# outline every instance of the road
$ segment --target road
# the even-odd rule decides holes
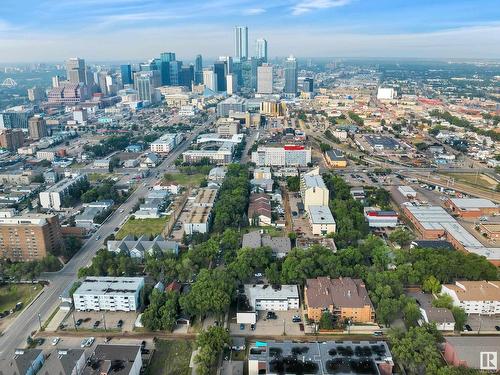
[[[59,303],[59,297],[67,287],[76,280],[79,268],[88,266],[97,251],[103,247],[105,238],[121,225],[139,198],[144,197],[150,187],[156,180],[155,175],[168,170],[180,154],[187,149],[195,137],[210,127],[213,117],[209,117],[207,121],[188,135],[187,139],[154,170],[150,177],[145,178],[131,195],[85,243],[80,251],[58,272],[44,274],[43,278],[50,282],[39,297],[30,305],[25,308],[6,330],[0,338],[0,359],[8,358],[16,348],[25,346],[27,337],[34,331],[39,329],[39,318],[42,324],[51,314]]]

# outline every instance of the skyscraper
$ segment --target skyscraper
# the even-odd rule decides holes
[[[296,95],[297,91],[298,70],[297,61],[293,56],[291,56],[285,60],[284,65],[285,84],[284,89],[284,94],[291,94]]]
[[[256,57],[264,62],[267,62],[268,58],[268,51],[267,40],[263,38],[261,38],[256,40]]]
[[[86,72],[85,63],[84,59],[78,58],[69,58],[66,65],[67,75],[67,80],[72,83],[86,83]]]
[[[241,60],[244,60],[248,58],[248,28],[245,26],[235,26],[235,57]]]
[[[195,61],[194,70],[194,80],[195,84],[201,84],[203,81],[203,68],[202,57],[199,53],[196,57]]]
[[[170,63],[175,61],[176,58],[175,53],[171,52],[164,52],[160,54],[159,69],[161,73],[161,85],[166,86],[164,85],[169,85],[171,84],[170,73]]]
[[[123,85],[129,85],[133,83],[132,76],[132,69],[130,64],[125,64],[120,66],[122,82]]]
[[[194,80],[194,67],[191,63],[189,66],[182,66],[179,76],[179,85],[181,86],[185,86],[191,88],[191,86]]]
[[[227,94],[230,95],[232,95],[236,93],[237,91],[237,78],[235,74],[231,73],[226,75]]]
[[[259,60],[254,58],[250,58],[250,59],[243,61],[241,65],[242,87],[252,90],[255,90],[257,87],[257,68],[259,64]]]
[[[48,136],[48,131],[45,120],[43,117],[39,116],[35,116],[31,118],[30,118],[28,122],[29,124],[29,135],[33,140],[37,140],[44,137]]]
[[[214,63],[214,73],[216,74],[217,78],[217,91],[221,91],[222,92],[227,90],[226,78],[226,74],[228,73],[227,65],[225,61],[218,61]]]
[[[264,64],[264,65],[257,68],[257,92],[261,94],[272,94],[273,90],[273,70],[272,66],[268,64]]]
[[[217,92],[217,76],[213,70],[210,70],[206,69],[208,70],[203,70],[203,82],[206,87],[211,90],[215,92]]]
[[[151,71],[146,71],[138,72],[134,74],[134,82],[135,88],[138,92],[140,100],[147,100],[151,102],[157,102],[157,93],[155,88],[160,86],[161,81],[160,78],[160,74],[158,70],[153,70]]]

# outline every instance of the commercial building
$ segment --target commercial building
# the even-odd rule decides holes
[[[142,366],[143,366],[141,350],[141,346],[137,345],[116,345],[107,343],[109,344],[100,344],[96,346],[93,352],[89,357],[86,366],[81,375],[140,375]]]
[[[304,167],[311,163],[311,149],[307,149],[303,146],[292,145],[288,145],[283,147],[258,147],[257,151],[252,152],[252,160],[257,166],[298,167]]]
[[[264,234],[258,231],[254,231],[243,235],[242,244],[242,248],[250,248],[255,249],[261,247],[270,247],[272,251],[273,256],[279,259],[283,258],[288,255],[291,250],[291,241],[289,237],[272,237],[268,234]]]
[[[249,57],[248,50],[248,26],[235,26],[235,57],[240,60],[245,60]]]
[[[346,159],[341,151],[336,149],[332,149],[325,152],[325,159],[329,167],[334,168],[345,168],[347,165],[347,159]]]
[[[398,149],[402,146],[393,138],[388,136],[378,135],[365,135],[364,137],[366,141],[369,145],[372,151],[386,151],[384,150],[393,151]]]
[[[285,60],[284,65],[285,84],[284,89],[284,93],[294,97],[298,91],[298,67],[296,58],[290,56]]]
[[[495,240],[500,239],[500,223],[496,222],[494,223],[480,222],[479,225],[479,230],[481,234],[490,239],[491,239]]]
[[[24,145],[24,132],[20,129],[4,129],[0,131],[0,147],[11,151],[15,151]]]
[[[39,260],[51,253],[61,249],[64,245],[62,237],[60,224],[57,215],[31,214],[25,214],[17,215],[13,209],[0,211],[0,251],[2,259],[8,259],[12,261],[28,261]]]
[[[431,240],[444,239],[450,242],[455,249],[476,254],[485,257],[494,265],[500,266],[500,248],[490,248],[486,247],[462,226],[449,214],[443,208],[436,206],[431,206],[427,207],[423,206],[403,205],[403,213],[411,222],[424,239]]]
[[[185,163],[197,163],[203,160],[208,160],[212,164],[221,165],[225,165],[230,164],[232,160],[233,150],[233,145],[230,143],[226,143],[217,150],[189,150],[182,153],[183,161]]]
[[[48,101],[50,104],[67,105],[72,105],[77,104],[83,101],[88,97],[88,93],[87,89],[84,84],[76,83],[60,83],[58,87],[53,87],[48,94]]]
[[[217,133],[220,137],[231,138],[234,134],[239,134],[240,126],[240,122],[237,120],[230,118],[219,118],[216,123],[217,129]]]
[[[358,374],[389,375],[393,373],[394,362],[387,343],[383,341],[340,341],[302,342],[286,341],[282,342],[270,341],[258,341],[249,348],[248,365],[248,375],[254,375],[265,374],[269,375],[290,374],[308,374],[312,375],[335,374],[343,375],[348,374]]]
[[[161,78],[159,70],[151,70],[149,71],[142,71],[134,73],[134,89],[137,90],[138,94],[140,100],[147,101],[151,103],[155,103],[161,100],[161,96],[159,90],[156,89],[161,86]]]
[[[161,136],[161,137],[150,144],[150,151],[157,153],[163,154],[167,154],[169,153],[182,142],[183,138],[183,134],[179,133],[173,134],[168,133]]]
[[[309,206],[328,206],[329,202],[329,191],[324,183],[323,178],[319,175],[305,175],[301,177],[300,189],[302,198],[305,210],[307,210]]]
[[[172,254],[177,255],[179,250],[179,244],[174,241],[165,240],[161,235],[156,236],[152,241],[149,235],[143,235],[136,240],[134,236],[128,235],[121,240],[115,241],[111,240],[107,242],[107,248],[109,252],[121,253],[123,252],[127,254],[132,258],[143,259],[146,254],[153,255],[157,250],[165,254]]]
[[[336,223],[328,205],[308,205],[307,209],[309,221],[313,235],[320,235],[324,236],[330,233],[336,233]]]
[[[377,99],[382,100],[391,100],[395,98],[396,96],[396,90],[395,92],[394,88],[387,88],[379,87],[377,91]]]
[[[75,310],[80,311],[92,310],[95,311],[137,311],[140,307],[140,295],[141,291],[144,287],[144,278],[140,277],[86,277],[73,295]]]
[[[69,82],[76,84],[83,83],[87,83],[86,76],[86,71],[85,60],[77,57],[73,58],[67,59],[66,68],[67,78]]]
[[[0,113],[0,129],[28,129],[28,122],[29,118],[33,116],[34,112],[32,108],[21,106],[15,106],[7,109]]]
[[[256,311],[266,310],[271,311],[285,311],[299,308],[300,302],[298,288],[296,285],[287,285],[273,286],[265,284],[246,284],[244,287],[245,294],[251,307]]]
[[[337,318],[340,323],[348,319],[354,323],[371,323],[375,322],[375,310],[369,296],[364,282],[360,279],[344,278],[332,279],[328,277],[319,277],[315,279],[307,279],[305,288],[304,295],[308,318],[313,320],[319,322],[324,311],[328,311]]]
[[[456,367],[464,367],[473,369],[490,370],[495,374],[500,367],[500,356],[497,354],[500,353],[500,340],[496,337],[487,337],[483,336],[479,337],[463,336],[446,336],[444,346],[444,357],[447,364]]]
[[[60,211],[62,207],[63,200],[66,195],[70,194],[71,190],[75,185],[84,181],[87,179],[86,175],[78,175],[72,178],[66,178],[60,181],[43,192],[39,192],[39,198],[41,206],[46,209],[50,209]]]
[[[29,134],[30,138],[34,140],[38,140],[49,135],[48,132],[47,126],[44,118],[40,116],[36,116],[31,118],[30,118],[28,122],[29,130]]]
[[[245,99],[236,95],[234,95],[222,101],[217,104],[217,115],[220,117],[230,117],[230,111],[237,112],[246,112],[247,108],[247,104]]]
[[[446,202],[446,206],[450,209],[452,213],[458,216],[463,218],[467,218],[476,219],[482,216],[488,216],[500,213],[500,207],[491,201],[487,199],[479,198],[449,198]]]
[[[207,88],[215,93],[218,91],[217,80],[217,74],[212,70],[208,69],[204,69],[202,73],[203,73],[203,83],[206,87]]]
[[[273,94],[273,67],[269,64],[265,64],[257,68],[257,93],[262,94]]]
[[[442,284],[441,293],[449,295],[453,300],[453,304],[464,309],[467,314],[490,315],[500,314],[500,281],[456,281],[455,284]]]
[[[398,214],[394,211],[380,210],[370,207],[364,207],[364,215],[367,221],[368,221],[369,227],[374,228],[384,228],[391,227],[393,228],[397,226],[398,222]]]
[[[260,113],[267,116],[274,117],[280,117],[285,116],[287,112],[287,108],[286,103],[278,100],[263,100],[260,104]]]

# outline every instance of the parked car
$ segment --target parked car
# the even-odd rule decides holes
[[[267,313],[266,318],[269,319],[273,320],[277,319],[277,316],[275,312],[271,311],[270,311],[268,312]]]
[[[292,319],[292,322],[296,323],[301,322],[301,317],[297,315],[294,315]]]
[[[109,343],[107,342],[111,341],[112,338],[111,337],[107,337],[104,339],[104,343]]]
[[[244,330],[245,328],[245,324],[241,323],[240,326],[240,330]]]
[[[465,329],[470,332],[471,330],[472,332],[472,328],[469,326],[471,325],[465,324]]]
[[[256,324],[251,324],[250,328],[251,328],[252,331],[254,331],[256,326],[254,325]]]
[[[75,324],[76,324],[77,328],[78,327],[83,323],[83,319],[78,319]]]
[[[120,319],[117,323],[117,327],[120,328],[123,326],[123,320]]]
[[[51,343],[53,347],[54,346],[57,345],[60,340],[60,339],[59,337],[55,337],[52,341]]]
[[[383,335],[383,332],[381,331],[374,331],[373,334],[373,336],[378,337]]]
[[[98,320],[94,322],[93,327],[94,329],[98,327],[99,327],[100,323],[100,321]]]

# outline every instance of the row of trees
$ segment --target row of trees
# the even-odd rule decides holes
[[[128,133],[127,135],[117,136],[113,136],[100,141],[100,143],[95,145],[85,145],[84,148],[85,151],[91,153],[95,157],[103,157],[113,152],[118,151],[124,150],[130,143],[130,136]]]
[[[61,263],[58,258],[52,255],[48,255],[48,256],[39,261],[25,262],[14,262],[6,261],[0,262],[0,278],[11,278],[17,281],[22,280],[34,280],[43,272],[53,272],[61,269]]]
[[[250,189],[248,174],[248,169],[246,165],[234,164],[228,165],[228,171],[225,179],[221,186],[218,199],[214,206],[214,222],[213,227],[216,232],[222,232],[227,228],[236,228],[248,226],[248,221],[246,213],[248,205]]]
[[[96,201],[109,200],[113,200],[119,203],[123,201],[124,197],[118,193],[113,181],[109,180],[105,180],[90,189],[90,185],[87,190],[81,194],[81,202],[88,203]]]
[[[139,261],[125,254],[121,253],[117,254],[106,250],[107,249],[99,249],[92,260],[92,264],[89,266],[80,268],[78,272],[78,277],[97,276],[136,276],[140,271]]]
[[[201,332],[198,336],[196,341],[198,348],[198,352],[195,358],[195,363],[197,364],[196,373],[200,375],[210,375],[214,366],[216,365],[218,357],[225,346],[229,344],[230,340],[229,333],[222,327],[210,327],[206,330]]]
[[[162,292],[157,289],[153,289],[149,298],[149,304],[142,315],[141,321],[145,328],[153,331],[162,330],[171,332],[175,327],[177,318],[179,305],[178,304],[178,294],[175,292]]]

